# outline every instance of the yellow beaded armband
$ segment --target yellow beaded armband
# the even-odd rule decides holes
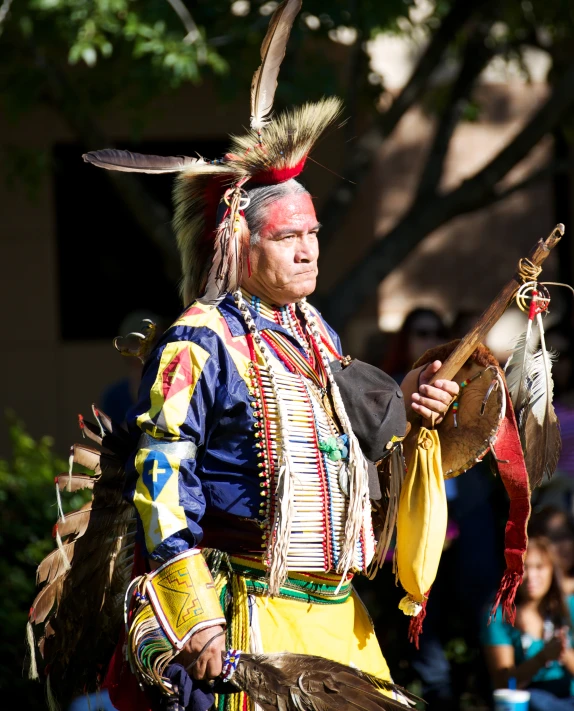
[[[183,553],[166,563],[149,575],[145,591],[164,631],[174,646],[181,648],[193,634],[205,628],[219,624],[226,624],[210,571],[200,550],[194,549]]]
[[[163,675],[167,666],[181,650],[193,634],[208,627],[225,624],[225,619],[210,571],[200,550],[193,549],[180,554],[164,564],[156,570],[133,581],[126,598],[128,625],[128,657],[133,671],[142,683],[160,686],[165,693],[172,694],[171,683]]]

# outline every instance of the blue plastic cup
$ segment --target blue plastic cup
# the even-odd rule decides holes
[[[497,689],[493,691],[494,707],[494,711],[528,711],[530,696],[530,692],[525,690],[509,689]]]

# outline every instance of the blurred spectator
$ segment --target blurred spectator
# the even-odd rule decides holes
[[[574,709],[573,686],[574,656],[572,630],[574,614],[574,596],[565,596],[561,588],[559,568],[554,561],[550,542],[544,538],[532,536],[529,541],[525,562],[524,580],[518,591],[516,601],[517,613],[514,627],[502,619],[501,611],[488,623],[488,611],[485,615],[482,632],[482,640],[486,660],[490,673],[493,688],[507,688],[510,679],[515,679],[517,688],[527,688],[531,694],[529,711],[562,711]]]
[[[114,421],[120,424],[124,423],[127,411],[135,404],[143,365],[138,357],[120,356],[123,360],[127,371],[125,376],[109,385],[103,392],[98,403],[101,409]],[[164,329],[164,321],[160,316],[150,311],[141,310],[129,313],[120,323],[118,335],[125,336],[133,332],[140,332],[142,328],[144,319],[149,319],[157,324],[156,339],[160,337]]]
[[[546,506],[539,511],[535,511],[531,518],[529,531],[532,536],[540,535],[545,537],[549,540],[554,557],[561,571],[562,590],[568,595],[574,595],[574,522],[571,516],[566,511],[555,506]]]
[[[416,308],[407,315],[400,330],[391,337],[388,344],[386,355],[380,364],[381,369],[393,377],[397,382],[401,382],[406,373],[410,371],[415,361],[429,349],[442,344],[448,341],[448,331],[440,314],[430,308]]]

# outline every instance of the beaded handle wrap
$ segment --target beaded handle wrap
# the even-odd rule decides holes
[[[230,681],[234,674],[236,670],[240,660],[241,655],[241,651],[237,650],[228,650],[225,655],[223,662],[222,676],[222,680],[226,682]]]

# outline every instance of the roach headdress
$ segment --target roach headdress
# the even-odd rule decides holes
[[[183,278],[182,296],[186,305],[198,298],[205,303],[217,303],[225,294],[239,287],[244,259],[242,251],[245,241],[243,234],[247,227],[242,213],[249,199],[242,187],[246,184],[274,185],[294,178],[302,172],[309,154],[319,137],[340,116],[341,104],[337,98],[329,98],[286,111],[275,118],[271,116],[278,75],[292,25],[301,5],[301,0],[283,0],[273,15],[261,48],[261,64],[252,79],[250,131],[243,136],[232,136],[229,152],[221,159],[211,160],[181,156],[175,157],[150,156],[113,149],[90,152],[83,156],[85,161],[109,170],[146,173],[178,173],[174,193],[174,228],[181,257]]]

